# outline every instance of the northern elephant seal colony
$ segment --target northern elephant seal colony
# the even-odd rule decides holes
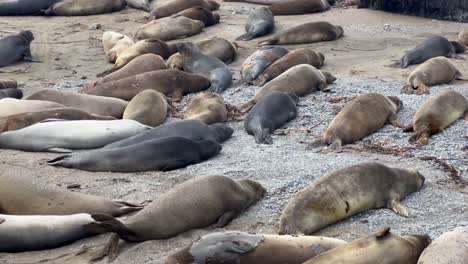
[[[20,31],[19,34],[7,36],[0,39],[0,67],[7,66],[15,63],[22,60],[29,61],[33,61],[30,49],[30,45],[34,38],[34,34],[30,31]]]
[[[333,25],[327,22],[321,21],[317,22],[312,22],[289,28],[276,33],[271,37],[263,41],[259,42],[260,46],[270,45],[293,44],[313,43],[317,42],[328,41],[332,41],[337,39],[343,36],[343,28],[340,26]]]
[[[261,47],[246,59],[243,63],[241,67],[241,77],[245,82],[250,83],[257,79],[257,77],[261,75],[270,65],[288,53],[287,49],[280,47],[272,46],[274,47]]]
[[[190,104],[184,112],[184,119],[189,120],[199,120],[203,122],[208,125],[215,123],[219,123],[226,122],[228,118],[228,112],[225,103],[223,99],[220,95],[213,93],[203,93],[196,96],[191,100]]]
[[[275,23],[274,22],[274,16],[272,12],[269,8],[265,7],[261,7],[254,10],[249,14],[245,28],[246,33],[235,39],[238,40],[246,41],[266,35],[270,33],[274,30]]]

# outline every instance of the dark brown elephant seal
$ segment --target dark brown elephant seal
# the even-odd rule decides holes
[[[7,88],[5,89],[0,89],[0,99],[9,98],[21,99],[23,97],[23,93],[22,90],[15,88]]]
[[[323,138],[316,140],[308,145],[306,149],[312,149],[323,146],[328,146],[322,151],[326,152],[333,151],[340,152],[343,144],[350,144],[372,134],[382,128],[385,124],[389,123],[398,127],[403,127],[397,120],[397,114],[402,106],[402,102],[398,97],[381,95],[376,93],[369,93],[357,97],[347,104],[332,121],[324,133]]]
[[[275,46],[269,47],[261,47],[246,59],[243,63],[241,67],[241,76],[244,81],[248,83],[252,83],[256,79],[272,64],[279,59],[288,53],[288,50],[284,48]]]
[[[23,113],[50,109],[57,108],[65,107],[64,105],[53,102],[46,101],[32,100],[22,100],[10,98],[5,98],[0,100],[0,118]]]
[[[459,42],[460,42],[466,46],[468,46],[468,28],[466,28],[460,32],[458,36],[458,38]]]
[[[282,57],[269,66],[253,83],[256,85],[260,86],[275,78],[287,70],[294,66],[301,64],[308,64],[313,66],[318,69],[324,65],[325,57],[322,53],[316,52],[311,48],[302,48],[291,51]]]
[[[316,13],[323,12],[330,9],[330,4],[325,0],[286,0],[271,4],[270,8],[274,15],[296,15],[303,14]]]
[[[445,264],[464,263],[468,258],[468,226],[460,226],[451,231],[445,233],[440,236],[433,241],[423,252],[418,260],[418,264]]]
[[[427,145],[429,138],[431,135],[442,131],[453,123],[459,119],[464,117],[468,121],[468,99],[463,95],[454,91],[446,91],[432,97],[421,106],[414,115],[413,118],[412,124],[404,129],[405,132],[409,132],[414,131],[414,135],[410,137],[410,142],[416,142],[420,145]]]
[[[182,11],[172,16],[174,17],[179,16],[183,16],[191,19],[196,20],[203,22],[204,26],[206,27],[214,25],[219,23],[220,19],[220,18],[219,14],[215,13],[214,13],[208,9],[200,6],[196,6],[196,7],[189,8]]]
[[[192,263],[203,264],[233,263],[242,264],[256,264],[260,263],[277,264],[300,264],[321,254],[330,250],[346,244],[346,242],[338,239],[325,237],[307,236],[298,236],[259,234],[232,231],[221,233],[213,233],[204,236],[189,245],[178,250],[163,259],[155,262],[155,264],[188,264]]]
[[[205,26],[203,22],[196,20],[191,19],[184,16],[172,16],[170,17],[166,17],[155,20],[153,20],[136,29],[135,38],[139,40],[155,38],[163,41],[167,41],[177,39],[188,37],[200,33]]]
[[[122,10],[126,5],[126,0],[98,0],[100,1],[92,0],[67,0],[56,3],[43,12],[47,15],[64,16],[84,16],[102,14],[114,12]]]
[[[22,60],[27,61],[33,61],[30,49],[31,42],[34,40],[34,34],[30,31],[20,31],[19,34],[7,36],[0,39],[0,67],[7,66],[13,64]]]
[[[163,123],[166,118],[168,113],[169,105],[165,96],[159,92],[152,90],[145,90],[136,95],[129,103],[123,115],[123,119],[131,119],[152,127],[155,127]]]
[[[228,117],[228,112],[224,100],[220,95],[213,93],[206,92],[198,95],[193,98],[184,113],[184,119],[189,120],[199,120],[203,122],[208,125],[215,123],[222,123],[227,121]]]
[[[390,233],[390,228],[387,227],[369,236],[349,243],[326,252],[317,257],[303,263],[306,264],[326,264],[330,263],[365,264],[373,264],[377,263],[386,264],[415,264],[423,251],[431,242],[431,238],[427,235],[410,235],[400,236]]]
[[[18,86],[18,82],[17,84],[16,80],[10,79],[0,79],[0,89],[13,88],[17,88]]]
[[[149,14],[155,19],[164,18],[180,12],[193,7],[202,7],[207,9],[213,11],[218,9],[220,5],[216,1],[198,0],[171,0],[153,9]]]
[[[294,195],[283,210],[280,221],[279,234],[311,234],[323,228],[356,214],[378,208],[386,207],[403,216],[408,217],[408,210],[400,204],[400,200],[421,188],[425,180],[424,176],[414,169],[394,168],[375,162],[365,162],[339,169],[321,177],[312,184]]]
[[[324,21],[320,21],[318,22],[312,22],[286,29],[275,34],[270,38],[266,40],[259,42],[259,45],[263,46],[268,45],[293,44],[313,43],[317,42],[328,41],[332,41],[337,39],[343,36],[343,28],[340,26],[336,26]]]
[[[270,33],[274,30],[275,25],[274,20],[274,16],[272,12],[269,8],[265,7],[261,7],[251,11],[247,19],[247,22],[245,27],[246,33],[235,39],[238,40],[246,41],[266,35]]]

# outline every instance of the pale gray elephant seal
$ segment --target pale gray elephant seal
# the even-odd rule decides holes
[[[233,232],[215,233],[205,235],[188,246],[176,251],[165,258],[156,262],[158,264],[190,264],[194,262],[198,264],[221,263],[254,264],[262,263],[275,264],[300,264],[325,252],[346,244],[346,242],[338,239],[325,237],[307,236],[299,236],[260,234],[256,234],[232,231]]]
[[[418,264],[448,264],[463,263],[468,260],[468,226],[461,226],[443,234],[432,242],[423,252],[418,261]]]
[[[18,114],[35,111],[39,111],[57,108],[66,107],[62,105],[54,102],[43,101],[37,100],[22,100],[11,98],[0,99],[0,118],[7,117]]]
[[[119,11],[123,9],[126,5],[126,0],[98,0],[100,1],[92,0],[67,0],[65,1],[61,1],[51,6],[43,13],[47,15],[64,16],[85,16],[101,14],[109,13]]]
[[[23,93],[22,90],[14,88],[7,88],[5,89],[0,89],[0,99],[9,98],[21,99],[23,97]]]
[[[425,180],[424,176],[414,169],[392,168],[376,162],[366,162],[342,168],[321,177],[312,184],[294,195],[282,212],[280,221],[279,234],[311,234],[325,227],[356,214],[372,209],[386,207],[403,216],[408,216],[408,210],[400,204],[400,200],[421,188]]]
[[[330,4],[325,0],[283,0],[273,4],[269,7],[272,12],[275,16],[280,15],[296,15],[303,14],[316,13],[323,12],[330,9]]]
[[[41,14],[46,8],[62,0],[8,0],[0,1],[0,16],[14,16],[19,15],[17,16],[37,15]]]
[[[238,37],[236,40],[248,41],[249,40],[266,35],[270,33],[274,30],[274,18],[273,14],[269,8],[265,7],[262,7],[252,10],[247,19],[247,23],[246,24],[245,29],[247,33]]]
[[[76,120],[70,121],[58,120],[48,121],[38,123],[33,125],[19,130],[6,132],[0,134],[0,148],[37,152],[45,151],[48,152],[72,152],[70,150],[99,148],[111,143],[117,141],[136,135],[151,128],[141,124],[133,120]]]
[[[11,35],[0,39],[0,67],[7,66],[15,63],[22,60],[29,61],[33,61],[31,54],[30,47],[31,42],[35,39],[31,31],[22,31],[15,35]]]
[[[299,99],[299,97],[292,93],[278,92],[272,92],[259,100],[247,116],[244,123],[244,127],[248,134],[254,135],[256,143],[261,144],[272,144],[273,142],[271,135],[275,130],[283,126],[295,118],[297,114],[297,106]]]
[[[244,81],[248,83],[251,83],[267,69],[267,67],[288,53],[288,50],[281,47],[274,46],[270,47],[262,47],[257,50],[244,61],[241,67],[241,76]]]

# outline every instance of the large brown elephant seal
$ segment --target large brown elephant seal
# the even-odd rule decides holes
[[[311,234],[325,227],[356,214],[373,209],[386,207],[403,216],[408,216],[408,210],[400,204],[400,200],[421,188],[425,180],[424,176],[414,169],[392,168],[376,162],[365,162],[342,168],[321,177],[315,182],[299,192],[290,200],[284,209],[280,221],[279,234]]]
[[[47,15],[66,16],[84,16],[102,14],[114,12],[122,10],[126,5],[126,0],[102,0],[98,1],[94,0],[64,0],[66,1],[61,1],[51,6],[43,13]]]
[[[460,42],[466,46],[468,46],[468,28],[463,29],[459,34],[458,37],[459,42]]]
[[[454,91],[447,91],[438,94],[432,97],[421,106],[416,112],[413,117],[412,125],[409,126],[404,129],[405,132],[409,132],[414,131],[414,135],[411,135],[410,142],[416,142],[421,145],[425,145],[428,144],[428,140],[431,135],[442,131],[453,123],[459,119],[464,117],[468,121],[468,99],[463,95]]]
[[[215,123],[221,123],[226,122],[228,118],[228,114],[226,106],[223,98],[218,94],[206,92],[198,95],[193,98],[184,113],[184,119],[189,120],[199,120],[209,125]]]
[[[79,193],[78,192],[66,191],[41,187],[26,177],[10,176],[1,175],[0,178],[0,214],[23,215],[66,215],[82,213],[102,213],[112,215],[117,217],[128,213],[142,209],[142,207],[123,201],[117,200],[113,201],[97,196]]]
[[[273,32],[275,25],[274,20],[274,16],[272,12],[269,8],[265,7],[260,7],[260,8],[252,10],[247,18],[247,22],[245,28],[246,33],[235,39],[238,40],[246,41],[269,34],[269,33]]]
[[[44,89],[36,92],[23,99],[28,100],[38,100],[54,102],[61,104],[67,107],[71,107],[83,110],[91,114],[94,114],[100,116],[111,116],[117,118],[121,118],[129,102],[120,99],[76,93],[73,92],[61,91],[50,89]]]
[[[391,234],[389,226],[367,237],[354,241],[342,246],[328,251],[304,263],[305,264],[326,264],[330,263],[365,264],[373,264],[377,263],[386,264],[415,264],[423,251],[431,242],[429,235],[410,235],[400,236]]]
[[[145,90],[136,95],[129,103],[123,115],[123,119],[131,119],[139,122],[143,124],[148,126],[155,127],[163,123],[166,118],[168,113],[169,105],[165,96],[159,92],[152,90]]]
[[[410,75],[408,79],[408,84],[403,87],[401,91],[408,94],[429,94],[430,92],[428,86],[432,86],[449,83],[457,79],[464,80],[461,74],[454,64],[450,60],[445,57],[440,56],[428,60],[422,64],[417,67]]]
[[[7,66],[15,63],[22,60],[27,61],[33,61],[30,49],[30,45],[34,38],[34,34],[30,31],[20,31],[19,34],[7,36],[0,39],[0,67]]]
[[[295,44],[312,43],[324,41],[332,41],[337,39],[343,36],[343,28],[340,26],[336,26],[324,21],[317,22],[312,22],[286,29],[274,34],[272,37],[266,40],[259,42],[260,46],[268,45],[291,44]]]
[[[0,100],[0,118],[23,113],[35,111],[46,110],[56,108],[66,107],[64,105],[53,102],[46,101],[32,100],[22,100],[10,98],[5,98]]]
[[[308,145],[306,149],[311,149],[322,146],[327,146],[323,152],[335,151],[340,152],[343,144],[350,144],[372,134],[382,128],[385,124],[390,123],[396,127],[403,127],[397,120],[397,114],[402,106],[402,102],[399,98],[392,96],[386,96],[375,93],[369,93],[357,97],[345,106],[332,121],[324,133],[323,138],[316,140]]]
[[[318,69],[322,67],[325,61],[325,57],[321,52],[316,52],[311,48],[302,48],[291,51],[282,57],[269,66],[253,83],[256,85],[260,86],[275,78],[280,75],[287,70],[294,66],[302,64],[308,64],[313,66]]]
[[[158,19],[170,16],[177,13],[192,7],[202,7],[212,11],[218,9],[220,5],[216,1],[198,0],[172,0],[162,4],[151,10],[150,14],[154,19]]]
[[[253,204],[262,198],[266,191],[264,187],[258,182],[248,179],[237,181],[225,176],[207,176],[203,177],[196,177],[180,184],[163,194],[137,214],[131,217],[124,223],[110,216],[98,214],[92,216],[97,222],[87,225],[87,230],[104,230],[117,233],[122,239],[132,242],[140,242],[150,240],[169,238],[191,229],[205,227],[214,223],[219,227],[223,227]],[[118,237],[111,242],[112,245],[118,243]],[[110,249],[118,250],[116,245]]]
[[[447,264],[464,263],[468,258],[468,226],[461,226],[443,234],[439,237],[434,240],[423,252],[420,257],[417,263],[420,264]]]
[[[274,15],[296,15],[303,14],[316,13],[323,12],[330,9],[330,4],[325,0],[283,0],[285,1],[280,1],[269,6],[270,9]]]
[[[220,19],[220,18],[219,14],[214,13],[208,9],[200,6],[196,6],[196,7],[189,8],[182,11],[174,15],[171,15],[174,17],[179,16],[183,16],[191,19],[196,20],[203,22],[204,26],[206,27],[214,25],[219,23]]]
[[[255,264],[259,263],[278,264],[300,264],[321,254],[327,251],[346,244],[346,242],[338,239],[333,238],[310,236],[284,236],[264,234],[256,234],[231,231],[231,232],[207,234],[189,245],[178,250],[163,259],[155,262],[158,264],[189,264],[194,262],[198,264],[221,263]]]
[[[243,63],[241,67],[241,76],[244,81],[248,83],[252,83],[256,79],[273,63],[288,53],[288,50],[284,48],[275,46],[269,47],[261,47],[246,59]]]
[[[167,41],[176,39],[183,38],[190,36],[195,35],[201,32],[204,27],[204,23],[200,21],[191,19],[184,16],[173,16],[169,17],[166,17],[151,21],[137,29],[135,34],[135,38],[139,40],[148,39],[152,38],[159,39],[163,41]]]
[[[0,79],[0,89],[13,88],[17,88],[18,86],[18,84],[16,80],[10,79]]]
[[[107,31],[103,33],[102,40],[104,51],[107,57],[109,62],[114,63],[119,55],[126,49],[134,44],[135,44],[133,40],[129,38],[129,37],[119,33],[111,31]]]

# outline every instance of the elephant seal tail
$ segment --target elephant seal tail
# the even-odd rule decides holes
[[[255,140],[257,144],[273,144],[273,141],[271,136],[270,131],[269,129],[264,129],[258,133],[255,133]]]
[[[248,41],[253,39],[254,37],[254,36],[253,32],[249,32],[240,36],[235,39],[237,41]]]
[[[70,167],[71,165],[69,162],[70,158],[74,155],[72,154],[66,154],[68,155],[63,155],[53,159],[47,161],[47,164],[53,166],[57,166]]]

